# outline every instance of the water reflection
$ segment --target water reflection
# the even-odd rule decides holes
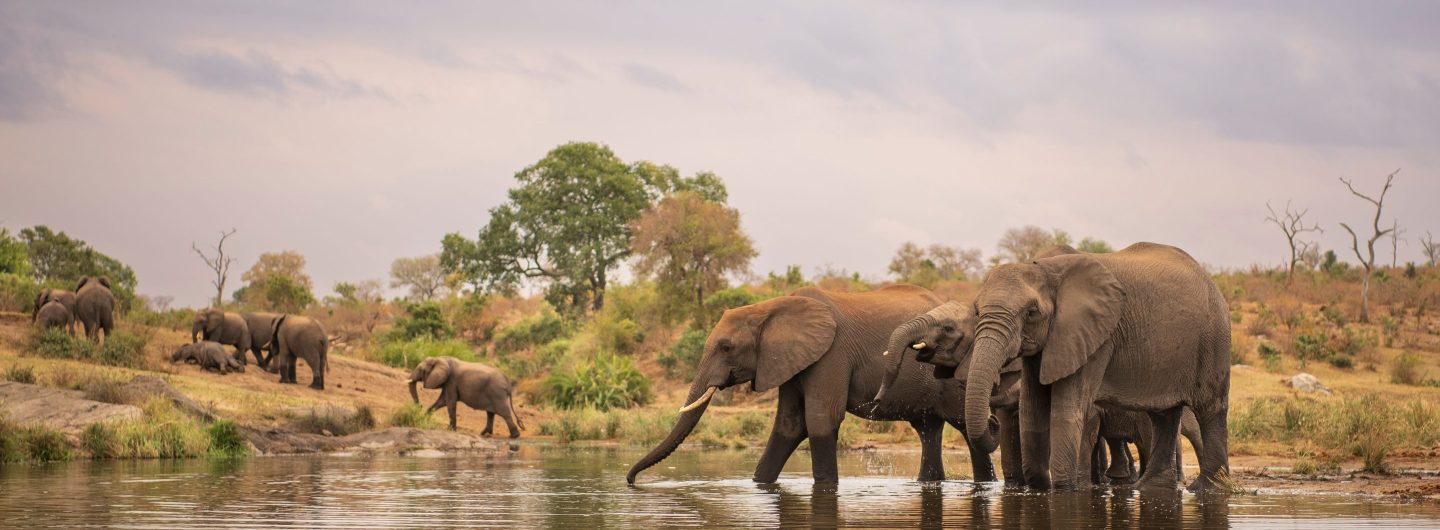
[[[1350,497],[1197,495],[1102,489],[1046,494],[1009,491],[997,484],[976,484],[964,481],[921,484],[908,479],[918,464],[912,455],[852,453],[842,456],[842,483],[838,486],[813,486],[803,462],[790,466],[777,484],[757,485],[747,479],[756,457],[754,453],[679,451],[634,488],[624,485],[624,471],[639,454],[633,450],[527,446],[517,453],[420,458],[382,457],[290,457],[224,461],[81,462],[41,466],[0,466],[0,526],[23,528],[70,527],[369,527],[373,528],[448,527],[650,528],[673,527],[821,528],[850,527],[1130,528],[1354,527],[1367,525],[1433,527],[1440,518],[1440,507],[1383,503]]]

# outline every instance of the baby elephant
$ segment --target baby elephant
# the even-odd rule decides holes
[[[52,300],[47,302],[35,312],[34,322],[42,328],[64,328],[71,337],[75,336],[75,319],[70,309],[58,301]]]
[[[244,372],[244,366],[237,360],[226,352],[220,343],[212,341],[202,341],[183,345],[172,354],[171,360],[172,364],[184,362],[198,364],[201,369],[218,372],[223,375],[233,372]]]
[[[427,359],[414,369],[408,383],[410,392],[415,403],[420,403],[415,384],[422,381],[426,389],[441,389],[441,394],[426,412],[433,412],[443,405],[448,409],[450,430],[456,430],[457,403],[462,402],[474,409],[487,411],[487,423],[482,435],[492,435],[494,419],[497,413],[506,421],[510,438],[518,438],[524,426],[514,411],[512,400],[513,390],[506,376],[498,370],[486,365],[461,361],[453,357],[435,357]]]

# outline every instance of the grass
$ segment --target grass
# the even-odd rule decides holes
[[[1440,409],[1423,398],[1404,400],[1391,399],[1372,394],[1325,399],[1302,397],[1270,397],[1254,399],[1232,410],[1230,416],[1230,433],[1234,441],[1264,441],[1291,444],[1304,448],[1308,445],[1325,450],[1342,452],[1361,459],[1364,471],[1382,473],[1386,471],[1386,459],[1396,448],[1413,446],[1428,447],[1440,440]]]
[[[319,408],[313,407],[306,412],[292,418],[291,424],[297,431],[315,434],[323,434],[337,436],[343,436],[374,429],[376,425],[373,411],[370,407],[362,405],[353,411],[346,411],[332,407]]]
[[[1422,373],[1420,366],[1421,360],[1419,355],[1407,351],[1396,356],[1390,365],[1390,379],[1392,383],[1413,386],[1422,384],[1426,374]]]
[[[27,346],[29,354],[44,358],[67,359],[88,361],[110,366],[133,368],[140,368],[145,366],[145,349],[150,339],[149,333],[139,334],[124,330],[116,330],[106,338],[104,344],[98,347],[93,343],[82,337],[72,337],[63,330],[56,328],[36,329],[30,336]]]
[[[426,336],[410,340],[383,341],[374,359],[384,364],[406,370],[411,370],[426,358],[450,356],[468,362],[475,362],[476,358],[468,343],[459,339],[437,340]]]
[[[250,452],[249,444],[235,423],[227,420],[217,420],[210,425],[207,431],[210,441],[210,453],[215,456],[230,457],[237,457],[248,456]]]
[[[28,384],[36,384],[36,377],[33,367],[27,366],[22,366],[17,364],[13,364],[5,370],[3,374],[3,379],[14,382]]]
[[[140,406],[144,414],[138,418],[93,424],[81,434],[81,447],[94,458],[179,458],[208,456],[211,452],[213,442],[211,428],[207,428],[202,422],[179,410],[169,401],[160,397],[151,397]],[[216,435],[228,435],[221,426]]]
[[[426,429],[434,429],[440,427],[440,423],[432,415],[427,413],[423,405],[416,403],[409,403],[392,411],[385,421],[386,425],[393,427],[402,427]]]
[[[74,457],[72,448],[62,433],[40,425],[19,425],[0,416],[0,462],[16,463],[23,462],[67,461]]]

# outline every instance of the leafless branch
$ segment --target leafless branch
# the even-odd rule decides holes
[[[222,231],[219,241],[211,248],[215,251],[213,256],[208,256],[192,241],[192,251],[204,261],[209,269],[215,273],[216,277],[211,283],[217,290],[214,305],[218,308],[223,302],[223,295],[229,269],[234,262],[234,258],[226,255],[223,246],[227,238],[236,233],[236,229],[232,228],[228,231]]]

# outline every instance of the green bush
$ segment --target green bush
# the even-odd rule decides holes
[[[566,323],[553,309],[545,305],[539,313],[522,319],[507,327],[502,329],[496,334],[495,350],[498,355],[505,355],[521,351],[533,346],[547,344],[566,336],[568,331]]]
[[[101,347],[95,361],[105,365],[135,368],[142,367],[145,363],[144,352],[150,338],[121,330],[116,330],[110,335],[106,336],[104,343]]]
[[[228,420],[215,420],[206,431],[210,441],[210,454],[218,456],[231,457],[247,456],[250,452],[248,442],[235,423]]]
[[[742,287],[737,287],[718,291],[705,298],[704,305],[708,319],[704,322],[697,322],[698,326],[706,328],[712,327],[726,310],[753,304],[760,302],[763,298],[750,292]]]
[[[70,359],[82,360],[89,358],[94,345],[83,338],[70,336],[65,330],[56,328],[35,329],[31,334],[28,343],[28,351],[30,355],[47,358]]]
[[[553,368],[572,350],[572,340],[561,338],[553,341],[539,348],[534,355],[528,358],[515,355],[500,356],[496,361],[497,366],[510,377],[517,380],[527,378]]]
[[[1283,367],[1279,349],[1267,342],[1262,341],[1257,348],[1262,362],[1266,370],[1273,373],[1278,373]]]
[[[1358,329],[1352,326],[1346,326],[1331,338],[1331,349],[1338,355],[1353,357],[1363,357],[1372,352],[1379,346],[1380,339],[1375,334],[1373,330],[1362,328]]]
[[[689,329],[681,337],[669,350],[657,357],[657,362],[666,369],[667,376],[674,378],[678,377],[687,380],[693,375],[701,358],[708,333],[702,330],[694,329]]]
[[[566,409],[593,408],[604,411],[613,408],[624,408],[647,403],[650,398],[650,383],[629,358],[610,355],[601,355],[596,357],[591,365],[578,367],[568,372],[552,374],[542,385],[543,399],[556,407]]]
[[[392,411],[385,421],[386,425],[393,427],[404,427],[424,429],[434,429],[439,427],[440,423],[436,421],[432,415],[427,412],[426,407],[418,403],[408,403]]]
[[[376,422],[373,412],[369,407],[363,405],[352,411],[346,411],[332,407],[312,408],[306,412],[292,418],[292,426],[299,432],[340,436],[358,433],[375,428]]]
[[[143,413],[141,418],[124,420],[107,424],[105,428],[114,429],[114,436],[117,441],[113,457],[118,458],[180,458],[205,456],[210,449],[210,437],[205,426],[193,417],[179,410],[167,399],[160,397],[152,397],[141,406]]]
[[[1399,319],[1393,318],[1388,315],[1382,315],[1379,320],[1381,325],[1383,337],[1383,343],[1386,348],[1393,347],[1396,340],[1399,336],[1401,323]]]
[[[405,341],[388,341],[381,344],[378,360],[387,365],[407,370],[411,370],[426,358],[447,356],[454,357],[463,361],[474,362],[476,357],[469,344],[459,339],[450,339],[439,341],[426,337]]]
[[[163,328],[180,331],[189,331],[197,310],[188,308],[182,308],[163,311],[155,311],[147,309],[134,310],[126,317],[129,321],[146,326]]]
[[[421,338],[427,338],[435,340],[444,340],[454,336],[454,329],[444,316],[441,306],[436,301],[407,305],[405,309],[407,315],[396,318],[393,327],[386,336],[386,341],[409,341]]]
[[[636,353],[639,347],[640,343],[644,341],[645,333],[637,323],[627,318],[617,320],[597,317],[591,324],[591,328],[595,336],[600,352],[630,355]]]
[[[0,310],[29,313],[33,310],[33,302],[43,287],[28,276],[24,275],[5,272],[0,272]]]
[[[38,462],[70,460],[73,456],[71,445],[63,434],[40,425],[21,426],[0,416],[0,462],[9,462],[14,463],[30,461]]]
[[[1337,307],[1333,305],[1321,307],[1320,311],[1323,318],[1330,322],[1337,327],[1344,327],[1346,324],[1346,319],[1344,313]]]
[[[1293,347],[1296,358],[1303,361],[1328,359],[1334,353],[1329,344],[1326,336],[1318,332],[1312,333],[1301,333],[1294,336]]]
[[[94,459],[106,459],[119,457],[121,451],[120,442],[115,428],[109,425],[101,423],[93,423],[84,430],[80,438],[81,446]]]
[[[6,369],[3,375],[4,379],[13,382],[28,384],[36,384],[36,379],[33,368],[28,366],[22,366],[17,364],[13,364]]]

